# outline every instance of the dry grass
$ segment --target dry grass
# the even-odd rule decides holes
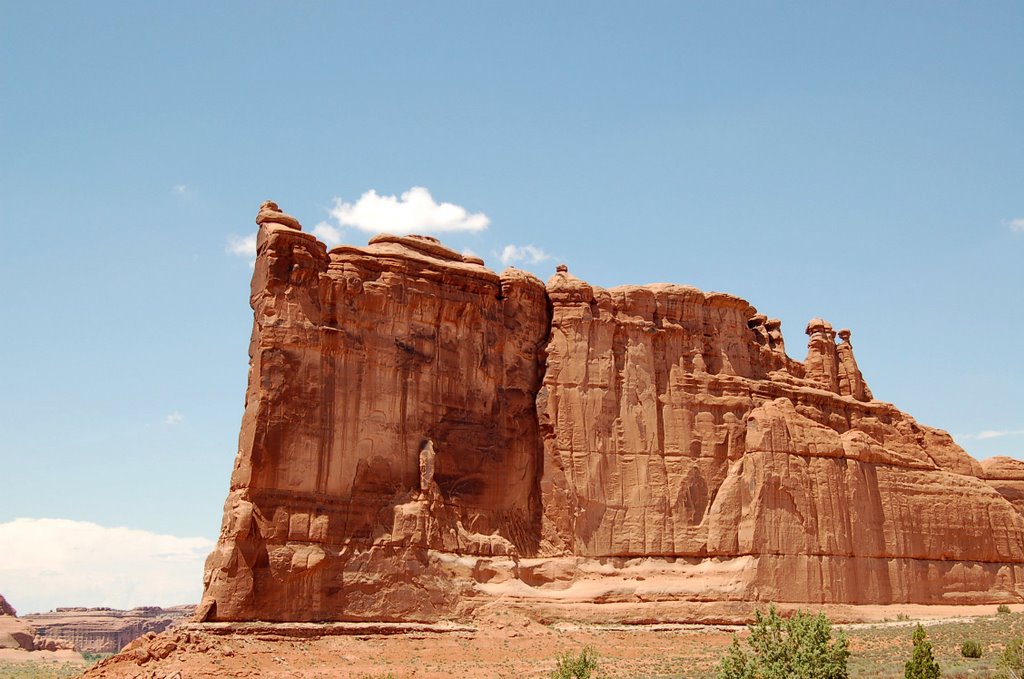
[[[87,666],[81,663],[46,661],[34,661],[14,662],[0,661],[0,676],[4,679],[62,679],[70,677],[78,677]]]
[[[1024,613],[996,614],[968,621],[958,620],[926,623],[925,628],[935,656],[940,665],[944,677],[967,676],[981,678],[998,676],[996,665],[1007,643],[1013,638],[1024,636]],[[849,665],[852,677],[885,677],[902,676],[904,663],[911,654],[911,636],[915,622],[911,622],[883,623],[877,626],[858,626],[848,631],[853,653]],[[963,658],[959,648],[966,638],[978,641],[984,651],[978,659]]]
[[[1011,639],[1024,636],[1024,614],[995,614],[994,607],[992,616],[964,620],[926,621],[924,625],[935,656],[940,665],[943,677],[970,677],[979,679],[1000,677],[997,664],[1004,648]],[[912,648],[911,635],[918,622],[902,617],[898,621],[842,626],[849,638],[852,653],[848,666],[852,678],[880,678],[903,677],[904,664],[910,656]],[[663,679],[712,677],[722,653],[722,647],[702,648],[689,642],[677,648],[687,650],[679,655],[670,643],[666,643],[662,653],[656,657],[627,660],[607,655],[601,665],[606,675],[618,679]],[[960,652],[961,643],[967,639],[973,639],[981,645],[984,654],[978,659],[964,658]]]

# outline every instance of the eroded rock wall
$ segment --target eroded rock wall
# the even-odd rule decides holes
[[[181,606],[171,608],[143,607],[127,610],[76,607],[68,608],[58,608],[53,612],[32,614],[24,617],[45,639],[44,645],[62,644],[66,648],[73,648],[79,652],[98,653],[115,653],[137,638],[149,633],[157,634],[188,620],[194,615],[195,606]]]
[[[368,607],[377,612],[386,596],[375,577],[409,580],[427,550],[486,556],[535,551],[538,539],[540,445],[534,401],[539,384],[548,319],[544,283],[524,272],[511,270],[500,276],[428,238],[379,236],[366,248],[337,247],[329,253],[314,237],[270,219],[261,225],[251,299],[255,314],[249,386],[237,460],[220,541],[208,567],[208,616],[216,618],[333,619]],[[384,602],[382,616],[426,606],[416,595],[395,594],[395,600],[412,597],[407,604]],[[441,585],[437,607],[449,606],[448,588]]]
[[[814,318],[808,325],[808,357],[803,363],[787,357],[780,326],[737,297],[672,284],[596,289],[560,268],[546,286],[529,274],[511,268],[500,275],[428,238],[377,236],[366,248],[324,246],[270,202],[262,207],[251,301],[255,313],[246,407],[220,541],[208,561],[200,618],[227,620],[433,619],[471,615],[475,607],[498,598],[553,604],[641,601],[762,600],[850,603],[960,603],[1024,599],[1024,527],[1018,470],[984,469],[944,434],[873,398],[854,356],[849,332]]]

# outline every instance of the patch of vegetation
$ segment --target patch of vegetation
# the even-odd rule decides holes
[[[927,640],[927,635],[922,625],[918,623],[913,633],[913,649],[911,659],[905,663],[905,679],[938,679],[941,673],[932,651],[932,646]]]
[[[798,676],[802,679],[844,679],[848,676],[847,662],[850,652],[845,634],[840,630],[833,640],[831,623],[823,613],[812,615],[798,611],[788,619],[782,618],[773,603],[765,616],[756,610],[754,623],[750,625],[749,652],[744,651],[735,635],[727,653],[718,666],[717,675],[719,679],[781,679]]]
[[[598,657],[594,648],[586,645],[577,656],[568,651],[558,657],[556,668],[550,675],[551,679],[590,679],[599,668]]]
[[[0,677],[7,679],[64,679],[79,676],[85,668],[81,663],[60,663],[49,661],[8,662],[0,661]]]
[[[997,608],[997,613],[1002,614],[1009,614],[1011,611],[1010,607],[1006,604],[1000,604]]]
[[[980,658],[982,655],[982,647],[977,641],[969,639],[962,642],[960,650],[962,656],[966,658]]]
[[[1024,678],[1024,638],[1016,638],[1009,642],[1003,652],[998,664],[999,668],[1008,679],[1020,679]]]
[[[899,621],[908,621],[910,620],[910,616],[908,614],[904,613],[898,613],[896,616],[896,620]]]

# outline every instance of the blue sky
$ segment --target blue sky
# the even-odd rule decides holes
[[[504,247],[530,245],[551,258],[518,263],[547,279],[559,260],[594,285],[672,281],[742,295],[767,315],[781,317],[790,355],[803,359],[805,322],[815,315],[852,330],[858,358],[875,396],[955,435],[974,456],[1024,455],[1021,340],[1024,326],[1024,5],[1017,3],[410,3],[25,3],[0,0],[0,278],[6,293],[0,404],[0,524],[18,517],[64,519],[191,538],[215,539],[236,446],[247,370],[249,262],[228,252],[230,240],[252,234],[257,206],[270,197],[311,229],[330,218],[337,199],[352,204],[368,191],[397,196],[415,186],[490,220],[486,230],[440,234],[449,246],[471,249],[499,270]],[[0,559],[0,590],[25,611],[49,602],[11,591],[16,568]],[[102,595],[68,592],[62,604],[103,604]],[[340,231],[344,241],[363,245],[369,234],[351,226]]]

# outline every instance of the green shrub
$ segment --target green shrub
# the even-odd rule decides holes
[[[599,666],[596,652],[593,647],[585,646],[577,656],[568,651],[558,657],[556,668],[550,675],[551,679],[590,679]]]
[[[940,669],[933,656],[931,644],[927,640],[925,631],[919,622],[913,633],[913,650],[911,659],[905,663],[905,679],[938,679],[940,675]]]
[[[982,647],[976,640],[965,640],[961,645],[961,655],[966,658],[980,658],[982,654]]]
[[[998,663],[998,667],[1002,670],[1004,676],[1010,679],[1022,679],[1024,676],[1024,639],[1020,638],[1016,638],[1011,641],[1005,649]]]
[[[1002,614],[1007,614],[1011,612],[1011,610],[1007,604],[1000,604],[997,608],[997,613]]]
[[[790,619],[783,619],[772,604],[766,615],[756,611],[754,624],[750,625],[749,653],[742,649],[738,639],[735,635],[729,649],[718,666],[717,675],[718,679],[788,679],[792,677],[803,679],[843,679],[847,677],[847,660],[850,654],[846,637],[841,630],[833,640],[830,620],[823,614],[812,615],[797,611]]]

